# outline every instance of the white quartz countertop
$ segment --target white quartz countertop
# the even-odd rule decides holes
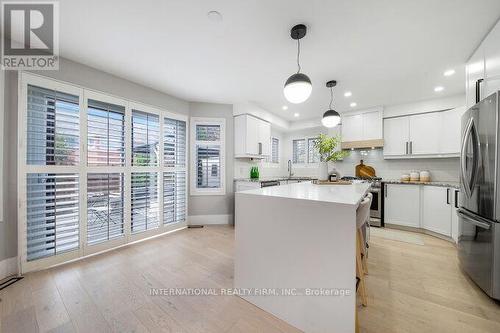
[[[333,203],[348,205],[358,205],[361,200],[367,192],[371,185],[367,183],[356,183],[349,185],[320,185],[309,183],[295,183],[297,184],[292,184],[262,188],[238,192],[235,195],[257,195],[273,197],[277,197]]]

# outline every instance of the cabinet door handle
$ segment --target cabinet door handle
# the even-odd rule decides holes
[[[476,81],[475,91],[476,89],[476,103],[479,103],[481,99],[481,83],[485,80],[481,78]]]
[[[447,188],[446,195],[446,202],[449,206],[450,203],[449,198],[450,190],[451,189]]]
[[[409,142],[406,142],[406,150],[405,154],[408,154],[409,152]]]
[[[458,208],[458,195],[459,191],[457,190],[455,190],[455,197],[454,204],[455,208]]]
[[[258,144],[258,154],[261,155],[262,155],[262,144],[260,141]]]
[[[410,154],[412,154],[412,141],[410,141]]]
[[[387,184],[385,184],[384,187],[384,195],[387,199],[388,193],[387,188],[388,190]]]

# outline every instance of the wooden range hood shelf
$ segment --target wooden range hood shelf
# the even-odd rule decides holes
[[[375,139],[373,140],[369,140],[351,141],[341,142],[341,148],[344,149],[355,149],[370,148],[374,147],[375,148],[383,147],[384,143],[384,139]]]

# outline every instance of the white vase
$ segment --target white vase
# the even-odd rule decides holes
[[[324,181],[328,180],[329,176],[328,169],[328,162],[320,162],[319,165],[319,177],[318,175],[319,180],[323,180]]]

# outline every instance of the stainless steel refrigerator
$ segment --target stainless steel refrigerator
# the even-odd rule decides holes
[[[500,299],[500,165],[499,122],[500,118],[499,91],[479,102],[467,111],[462,118],[462,141],[460,163],[460,179],[461,187],[460,206],[458,213],[460,224],[458,246],[459,257],[462,269],[469,275],[472,280],[492,298]]]

